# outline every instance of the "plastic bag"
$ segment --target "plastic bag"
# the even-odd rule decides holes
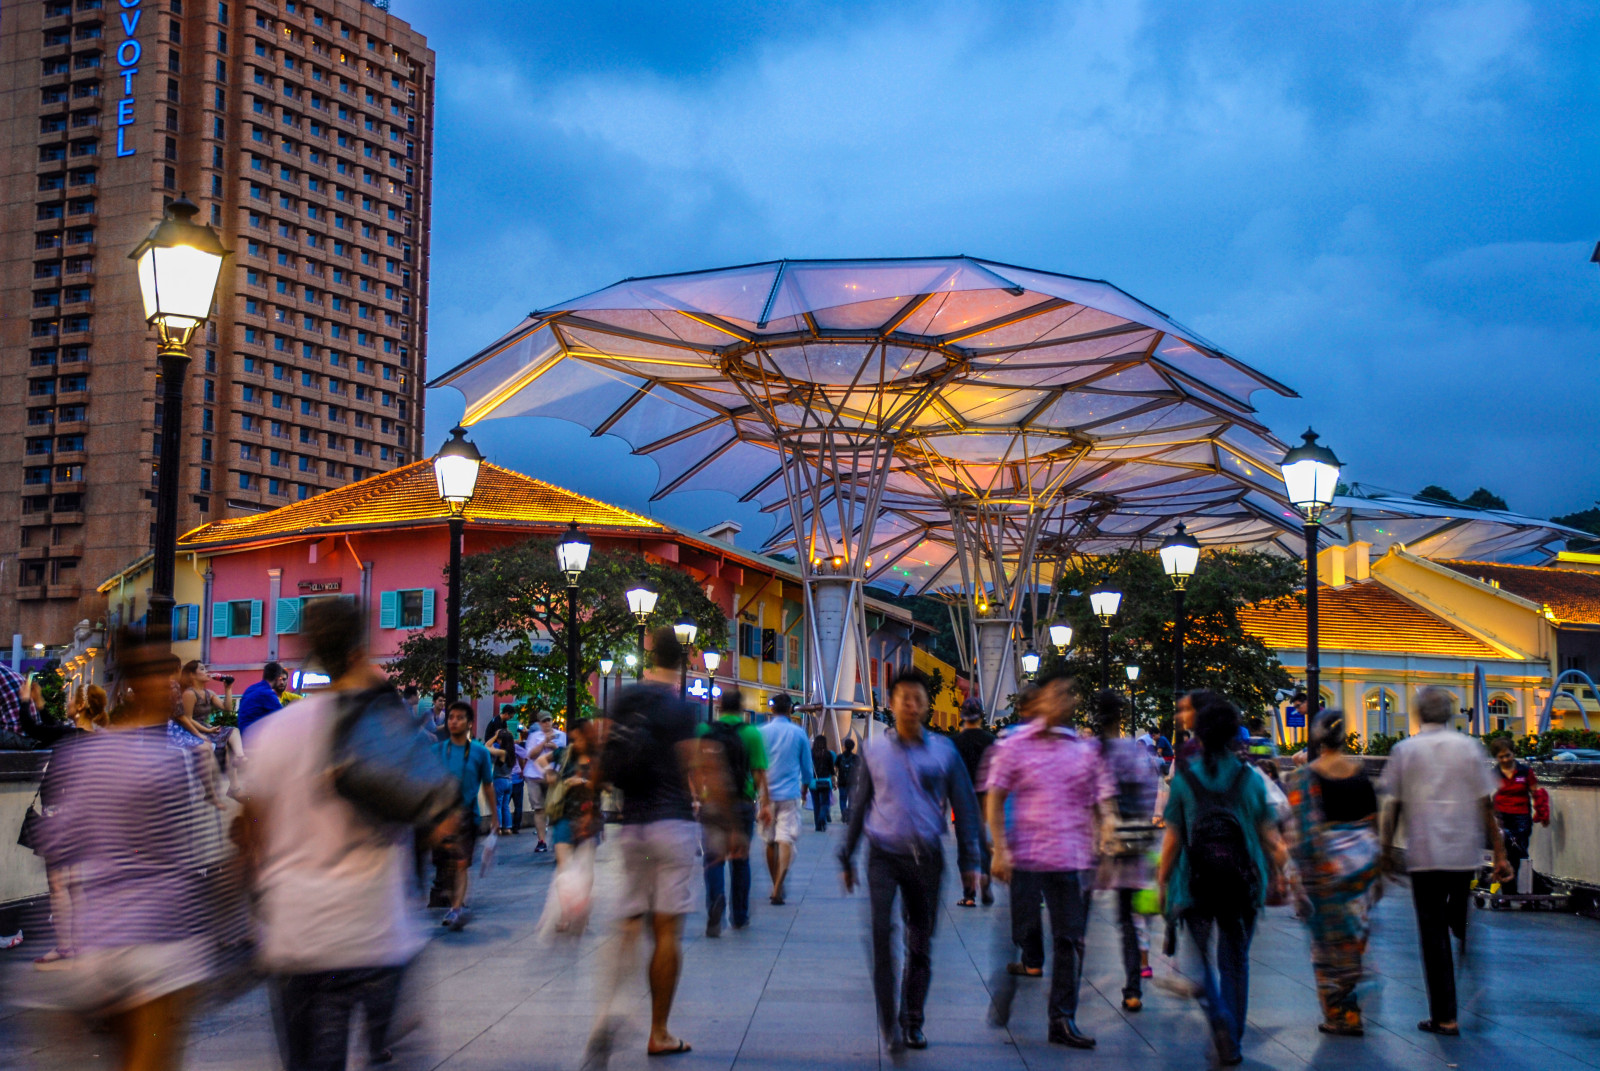
[[[494,864],[498,840],[498,833],[490,832],[484,840],[479,873],[480,878],[487,876]]]
[[[548,890],[546,902],[539,924],[539,935],[547,940],[557,934],[580,936],[585,930],[592,905],[595,847],[593,839],[578,844],[565,864],[560,867]]]

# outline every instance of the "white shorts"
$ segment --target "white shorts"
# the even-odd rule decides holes
[[[618,912],[622,918],[634,918],[645,914],[686,915],[694,910],[697,879],[701,876],[695,855],[699,846],[699,824],[693,821],[664,820],[650,823],[620,825],[615,839],[622,857],[623,887]]]
[[[202,937],[182,940],[137,944],[84,951],[46,971],[28,970],[24,985],[11,987],[13,996],[26,1006],[87,1014],[109,1015],[117,1014],[204,981],[211,973],[212,942]]]
[[[761,825],[761,837],[767,842],[793,845],[799,840],[800,824],[801,802],[798,798],[793,800],[773,801],[771,805],[772,821]]]

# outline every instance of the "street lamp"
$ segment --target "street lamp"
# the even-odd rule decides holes
[[[1174,696],[1182,694],[1184,678],[1183,649],[1186,627],[1185,602],[1186,588],[1197,567],[1200,545],[1186,530],[1185,525],[1180,522],[1173,534],[1164,541],[1158,551],[1164,571],[1174,586],[1176,603],[1175,612],[1173,671]]]
[[[707,689],[708,701],[708,722],[715,719],[716,672],[720,665],[721,657],[719,652],[713,650],[704,652],[702,656],[708,675]]]
[[[1021,663],[1025,676],[1029,679],[1033,679],[1036,675],[1039,668],[1041,657],[1035,649],[1031,641],[1030,641],[1026,650],[1021,656]]]
[[[473,496],[483,457],[475,445],[465,438],[466,430],[458,425],[433,459],[437,493],[449,507],[449,554],[448,599],[445,672],[446,704],[454,704],[459,697],[459,657],[461,600],[461,563],[465,510]]]
[[[1051,644],[1054,648],[1058,656],[1064,658],[1072,640],[1073,628],[1063,620],[1051,624],[1048,629]]]
[[[1092,611],[1101,623],[1101,690],[1109,689],[1110,654],[1109,641],[1111,621],[1118,611],[1122,597],[1121,593],[1110,586],[1109,581],[1103,581],[1089,595]]]
[[[1306,628],[1307,722],[1308,726],[1320,707],[1320,664],[1318,644],[1317,557],[1319,520],[1332,503],[1339,481],[1341,463],[1331,450],[1317,443],[1317,433],[1308,428],[1303,437],[1303,443],[1287,452],[1280,464],[1289,503],[1304,516],[1306,571]]]
[[[224,258],[229,254],[212,227],[192,221],[199,208],[183,196],[167,205],[164,217],[129,255],[136,263],[146,322],[156,328],[162,390],[162,409],[152,576],[146,631],[148,641],[170,647],[174,598],[182,420],[185,382],[189,363],[187,345],[197,329],[209,318]]]
[[[567,669],[566,722],[570,729],[578,719],[577,694],[577,683],[579,671],[579,629],[577,605],[578,582],[587,565],[591,544],[580,535],[577,523],[573,519],[564,538],[556,548],[559,567],[567,579],[568,612],[567,633]]]
[[[688,650],[693,643],[698,630],[696,624],[686,619],[674,624],[674,634],[680,644],[684,649],[680,665],[680,699],[686,698]]]
[[[607,700],[609,679],[615,665],[614,659],[608,656],[599,660],[601,692],[600,700],[602,710],[608,710]]]
[[[638,624],[638,648],[639,654],[636,666],[636,680],[642,679],[643,667],[643,659],[647,621],[657,602],[658,594],[647,587],[642,580],[633,587],[627,590],[625,594],[630,612],[634,614]]]

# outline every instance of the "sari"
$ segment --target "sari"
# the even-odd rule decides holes
[[[1289,824],[1291,848],[1310,909],[1308,920],[1312,944],[1312,962],[1325,1021],[1331,1025],[1346,1028],[1360,1027],[1361,1019],[1354,992],[1362,977],[1362,962],[1370,931],[1370,911],[1375,901],[1381,855],[1375,814],[1354,822],[1330,822],[1323,815],[1319,779],[1309,767],[1296,770],[1285,782],[1291,813]]]

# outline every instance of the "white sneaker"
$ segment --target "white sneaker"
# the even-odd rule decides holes
[[[10,949],[18,946],[23,943],[24,937],[23,932],[19,930],[17,933],[9,936],[0,935],[0,950]]]

